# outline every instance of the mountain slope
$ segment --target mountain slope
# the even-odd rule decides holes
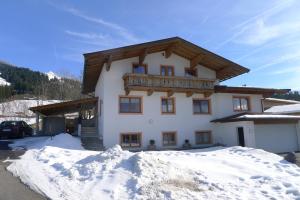
[[[30,68],[19,67],[0,61],[0,100],[5,100],[15,95],[20,95],[29,94],[35,96],[43,97],[45,99],[57,99],[62,100],[75,99],[80,97],[81,87],[80,81],[73,79],[60,77],[52,72],[48,72],[47,74],[29,69]]]

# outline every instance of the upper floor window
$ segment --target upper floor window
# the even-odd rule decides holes
[[[197,69],[185,68],[185,76],[188,77],[197,77],[198,76]]]
[[[212,142],[212,136],[211,131],[197,131],[195,134],[195,143],[198,144],[211,144]]]
[[[175,99],[173,98],[167,98],[163,97],[165,98],[161,98],[161,110],[163,114],[175,114]]]
[[[250,110],[250,106],[249,97],[233,97],[233,105],[234,111],[248,111]]]
[[[142,98],[140,97],[119,97],[119,112],[122,113],[142,113]]]
[[[210,101],[206,99],[193,99],[193,110],[194,114],[210,114]]]
[[[172,66],[166,66],[162,65],[161,68],[161,75],[164,76],[174,76],[174,67]]]
[[[133,64],[132,73],[137,74],[146,74],[148,73],[147,66],[148,65],[142,64],[143,65],[137,64]]]
[[[126,148],[127,147],[141,147],[141,133],[127,133],[125,134],[121,134],[120,144],[121,146]]]

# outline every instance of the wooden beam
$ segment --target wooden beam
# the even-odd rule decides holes
[[[186,97],[191,97],[193,94],[193,92],[187,92],[186,95]]]
[[[165,58],[169,58],[177,47],[179,42],[175,43],[174,43],[170,45],[169,46],[165,51]]]
[[[154,90],[151,89],[147,91],[147,95],[150,96],[153,94]]]
[[[204,95],[205,98],[207,98],[211,96],[212,94],[212,92],[205,92]]]
[[[167,92],[167,96],[170,97],[175,93],[173,92],[175,91],[171,90]]]
[[[112,60],[112,55],[109,55],[106,59],[106,70],[109,71],[111,66]]]
[[[142,65],[146,56],[147,56],[148,50],[146,47],[145,49],[143,49],[139,55],[139,64]]]
[[[232,67],[225,67],[217,71],[217,77],[221,76],[227,73],[232,71],[233,70]]]
[[[125,89],[125,95],[129,95],[130,94],[130,90],[129,89]]]
[[[200,54],[198,55],[193,58],[192,59],[190,62],[190,67],[191,69],[195,68],[198,64],[204,57],[204,55],[202,54]]]

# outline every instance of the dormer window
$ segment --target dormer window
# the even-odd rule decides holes
[[[161,68],[161,75],[164,76],[174,76],[174,68],[175,67],[171,66],[162,65]]]
[[[148,73],[147,69],[147,65],[143,64],[139,65],[141,64],[133,64],[132,73],[137,74],[146,74]]]
[[[197,77],[198,76],[197,71],[197,69],[185,68],[185,76],[188,77]]]

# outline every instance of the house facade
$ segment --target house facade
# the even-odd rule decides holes
[[[276,93],[285,93],[289,90],[222,86],[221,82],[250,71],[248,69],[219,56],[180,38],[176,37],[152,42],[85,54],[85,63],[83,85],[83,93],[92,94],[98,98],[97,112],[98,128],[98,133],[103,142],[103,147],[108,148],[120,143],[123,148],[135,150],[146,149],[155,144],[156,149],[167,149],[180,148],[186,145],[190,147],[203,147],[218,144],[230,146],[238,145],[262,148],[275,152],[299,151],[300,146],[299,120],[299,116],[291,116],[287,120],[284,115],[273,117],[262,113],[262,99]],[[260,117],[242,118],[246,113],[260,115]],[[226,121],[221,120],[237,114],[239,118]],[[275,130],[278,141],[273,141],[274,126]],[[286,130],[293,135],[287,137]],[[286,144],[280,145],[283,140]]]

